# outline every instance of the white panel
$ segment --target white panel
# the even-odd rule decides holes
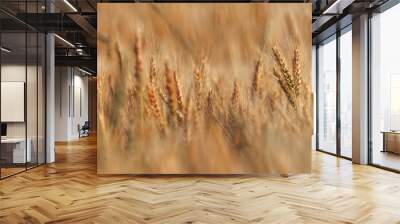
[[[24,82],[1,82],[1,122],[24,122]]]

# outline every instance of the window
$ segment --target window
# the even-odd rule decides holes
[[[340,123],[340,144],[341,142],[340,152],[341,156],[352,158],[352,37],[351,26],[342,31],[340,38]]]
[[[324,43],[320,44],[318,50],[318,113],[318,149],[324,151],[332,153],[336,153],[336,90],[336,36],[334,36]]]
[[[397,5],[381,13],[373,15],[371,19],[371,64],[372,68],[371,75],[371,97],[370,101],[371,107],[370,116],[371,122],[371,133],[372,147],[370,155],[370,159],[373,164],[396,170],[400,170],[400,82],[400,65],[398,56],[400,51],[400,33],[397,28],[400,20],[400,5]]]

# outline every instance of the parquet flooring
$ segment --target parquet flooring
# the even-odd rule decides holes
[[[400,175],[368,166],[353,165],[348,161],[317,152],[313,153],[313,170],[311,174],[286,177],[263,176],[96,176],[96,141],[95,136],[66,144],[58,144],[56,148],[57,163],[40,167],[4,180],[0,181],[0,223],[211,223],[380,223],[400,223]]]

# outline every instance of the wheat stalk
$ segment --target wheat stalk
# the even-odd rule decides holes
[[[138,88],[137,87],[138,91],[141,87],[142,82],[143,64],[142,45],[142,38],[140,34],[141,33],[137,33],[134,47],[135,59],[135,76]]]
[[[200,69],[196,69],[194,74],[194,78],[195,90],[197,96],[198,94],[198,96],[202,94],[203,88],[203,75]]]
[[[214,94],[212,89],[211,88],[208,92],[206,100],[206,110],[207,116],[210,120],[213,116],[214,112],[214,107],[213,102],[214,104],[213,98]]]
[[[177,121],[177,111],[178,107],[177,94],[176,86],[174,80],[173,73],[169,68],[167,64],[166,63],[165,75],[166,81],[166,85],[165,87],[167,91],[168,100],[168,104],[167,104],[169,111],[169,123],[174,127]]]
[[[278,64],[280,68],[280,73],[274,66],[273,74],[277,79],[282,89],[285,93],[291,105],[297,110],[299,91],[301,83],[300,66],[299,58],[300,58],[298,50],[295,50],[294,65],[294,72],[290,73],[287,65],[282,55],[276,45],[273,49],[273,53]]]
[[[203,105],[203,100],[202,100],[204,88],[205,70],[205,59],[203,58],[199,67],[195,70],[194,75],[194,83],[196,98],[196,106],[198,110],[201,110]]]
[[[259,94],[260,88],[260,83],[263,70],[262,63],[262,61],[260,57],[256,62],[255,69],[253,76],[252,85],[252,94],[253,98],[257,95]]]
[[[239,85],[236,79],[234,82],[234,87],[231,98],[231,105],[233,109],[238,110],[240,105],[240,98]]]
[[[299,96],[300,94],[300,87],[302,83],[301,74],[301,70],[300,53],[298,47],[296,47],[294,51],[293,64],[293,80],[295,84],[294,88],[294,92],[296,96]]]
[[[150,60],[150,72],[149,79],[151,83],[155,84],[156,79],[157,75],[157,71],[155,62],[153,57],[151,57]]]
[[[183,103],[181,89],[179,83],[179,81],[177,77],[177,73],[175,72],[174,71],[173,76],[176,92],[176,94],[178,106],[178,110],[181,112],[183,112],[183,107],[184,109]]]
[[[194,130],[199,131],[201,127],[200,126],[200,119],[201,113],[200,115],[201,110],[198,110],[198,108],[191,107],[191,110],[190,109],[189,112],[191,111],[191,116],[192,120],[193,128]]]
[[[160,87],[158,87],[157,90],[160,97],[163,102],[167,105],[168,105],[168,96],[164,93]]]
[[[190,115],[192,108],[192,99],[189,94],[186,100],[186,104],[185,102],[186,107],[184,109],[184,132],[185,140],[188,141],[189,141],[190,137],[189,129],[191,116]]]
[[[158,122],[158,126],[161,132],[161,133],[165,134],[166,128],[166,127],[163,115],[162,116],[161,108],[159,104],[155,89],[154,85],[150,82],[147,87],[147,91],[149,102],[149,107],[151,112],[154,116],[155,118]]]

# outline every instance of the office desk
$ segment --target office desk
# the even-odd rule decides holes
[[[383,135],[383,151],[381,152],[390,152],[400,154],[400,132],[397,132],[387,131],[385,132],[381,132]]]
[[[5,139],[1,139],[1,153],[2,159],[3,159],[8,163],[18,164],[27,162],[31,162],[31,145],[32,143],[30,138],[28,138],[26,142],[28,143],[26,149],[26,154],[25,151],[25,138],[7,138]]]

